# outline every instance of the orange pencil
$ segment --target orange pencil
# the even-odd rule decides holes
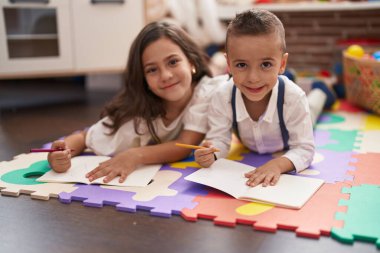
[[[178,143],[174,144],[179,147],[187,148],[192,149],[203,149],[206,147],[193,145]],[[216,152],[220,152],[220,150],[216,148],[213,148],[213,151]]]

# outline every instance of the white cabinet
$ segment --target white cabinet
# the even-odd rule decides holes
[[[0,0],[0,77],[4,76],[27,75],[35,75],[39,73],[66,72],[73,70],[72,46],[70,15],[70,0],[14,0],[10,1]]]
[[[125,69],[130,45],[137,34],[145,24],[144,7],[144,1],[140,0],[0,0],[0,79],[9,78],[42,76],[86,74],[96,72],[120,72]]]
[[[75,62],[75,70],[82,72],[107,71],[122,71],[126,65],[129,48],[133,40],[144,25],[144,1],[140,0],[83,0],[72,0],[73,34]]]

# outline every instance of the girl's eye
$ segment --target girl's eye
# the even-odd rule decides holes
[[[270,62],[263,62],[261,65],[261,66],[263,69],[267,69],[271,67],[272,67],[272,63]]]
[[[157,69],[155,68],[150,68],[146,69],[146,74],[151,74],[155,72],[156,72]]]
[[[235,66],[238,68],[245,68],[247,65],[248,64],[242,63],[237,63]]]
[[[172,59],[169,61],[169,65],[174,66],[180,61],[176,59]]]

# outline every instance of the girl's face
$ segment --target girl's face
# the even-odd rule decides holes
[[[179,102],[188,101],[192,94],[192,65],[179,46],[167,38],[163,37],[152,43],[145,49],[142,55],[142,59],[144,75],[151,91],[158,96],[167,102]]]
[[[252,102],[258,102],[270,96],[272,89],[276,83],[278,78],[278,75],[284,72],[286,65],[288,54],[283,52],[281,48],[281,38],[275,33],[260,35],[254,36],[250,35],[234,36],[230,37],[228,43],[228,47],[227,62],[236,85],[241,91],[246,99]]]

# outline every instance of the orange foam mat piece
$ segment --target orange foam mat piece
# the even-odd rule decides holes
[[[342,187],[350,186],[346,183],[338,183],[334,184],[324,184],[312,198],[302,208],[298,210],[282,208],[237,200],[229,196],[219,192],[213,192],[205,196],[195,198],[194,201],[200,203],[193,209],[183,209],[181,214],[184,219],[190,221],[195,221],[200,218],[213,220],[216,225],[220,225],[233,227],[237,224],[246,224],[253,225],[254,229],[269,232],[274,232],[278,229],[292,230],[296,232],[297,236],[313,238],[318,238],[322,235],[329,236],[331,231],[332,227],[342,227],[343,222],[335,220],[335,213],[338,211],[344,212],[346,207],[337,205],[340,199],[348,199],[348,194],[341,193]],[[249,215],[249,206],[256,205],[250,210],[257,209],[261,210]]]
[[[352,171],[348,171],[348,173],[354,176],[354,180],[353,180],[352,184],[357,186],[358,185],[365,184],[380,185],[380,153],[367,153],[363,154],[356,154],[352,157],[357,159],[357,162],[350,163],[350,165],[354,166],[356,169]]]

